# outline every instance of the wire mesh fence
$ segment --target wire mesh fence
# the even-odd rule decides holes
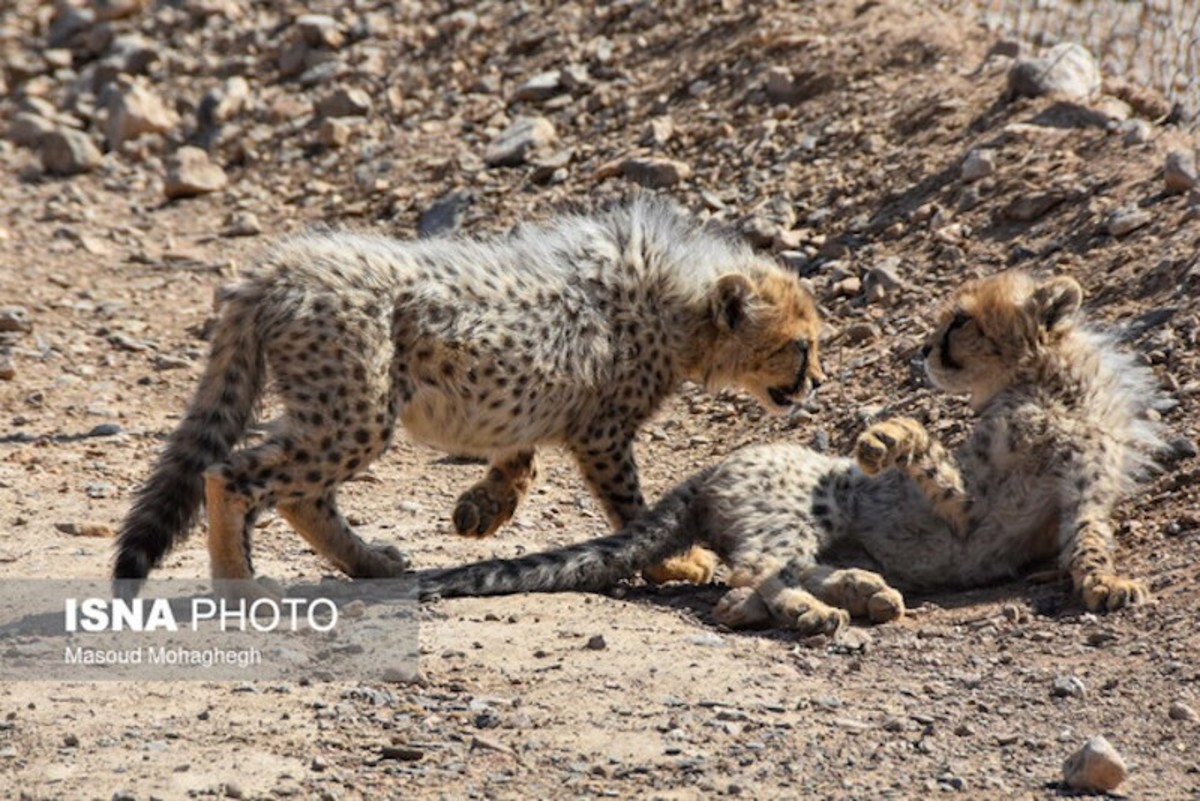
[[[1160,90],[1176,107],[1176,116],[1181,122],[1194,126],[1200,123],[1200,0],[965,0],[966,5],[973,7],[987,27],[1039,46],[1071,41],[1084,45],[1098,58],[1106,75],[1118,76],[1139,85]]]

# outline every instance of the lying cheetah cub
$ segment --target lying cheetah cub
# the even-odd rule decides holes
[[[524,226],[509,237],[401,242],[377,236],[344,233],[295,237],[278,245],[255,273],[227,293],[213,339],[211,357],[189,409],[121,527],[114,574],[116,579],[143,579],[186,532],[206,497],[212,574],[217,579],[251,578],[250,540],[256,515],[272,504],[322,556],[353,577],[375,577],[401,574],[407,562],[394,547],[370,548],[354,534],[336,507],[337,487],[384,453],[398,420],[415,439],[448,451],[491,458],[489,474],[459,498],[452,518],[460,534],[488,536],[512,516],[536,474],[535,446],[565,444],[616,527],[627,524],[645,509],[632,447],[638,429],[685,378],[713,389],[733,384],[749,390],[773,411],[787,410],[823,379],[818,357],[819,322],[813,299],[793,275],[661,202],[643,199],[603,214],[565,217],[547,227]],[[264,443],[237,450],[270,375],[285,409]],[[710,553],[646,568],[654,579],[708,579],[715,564]]]
[[[1056,555],[1090,610],[1115,610],[1148,598],[1142,583],[1117,575],[1112,559],[1111,510],[1151,464],[1150,455],[1161,443],[1147,415],[1156,398],[1153,375],[1080,320],[1081,287],[1068,277],[1039,282],[1022,273],[1008,273],[966,284],[957,293],[923,350],[930,379],[944,391],[967,393],[979,419],[969,440],[952,455],[913,420],[898,417],[872,426],[856,442],[856,460],[829,457],[798,446],[772,445],[745,449],[684,482],[624,532],[554,552],[423,573],[420,577],[423,597],[603,588],[641,568],[699,543],[714,550],[729,567],[731,588],[715,610],[718,621],[736,627],[772,620],[808,633],[836,631],[852,615],[885,622],[903,614],[902,590],[976,586],[1009,577],[1036,561]]]

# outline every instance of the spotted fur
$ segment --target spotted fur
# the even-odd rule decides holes
[[[820,382],[817,314],[812,298],[793,275],[664,203],[643,199],[605,213],[560,218],[547,226],[523,226],[507,237],[409,242],[355,233],[307,234],[278,244],[249,277],[226,294],[206,370],[188,412],[122,525],[114,576],[142,580],[186,532],[204,496],[208,507],[210,556],[215,579],[250,578],[250,540],[255,516],[272,504],[324,556],[351,576],[384,576],[402,573],[406,561],[395,548],[369,548],[351,530],[337,508],[336,489],[384,453],[398,424],[420,441],[457,454],[484,456],[493,462],[486,476],[459,498],[452,518],[460,534],[490,535],[511,516],[536,475],[535,447],[552,443],[569,448],[614,525],[625,525],[645,510],[632,448],[636,432],[685,378],[715,388],[733,384],[751,391],[773,410],[785,410]],[[237,449],[269,375],[285,410],[263,443]],[[675,577],[668,564],[661,578]]]
[[[904,613],[900,591],[972,587],[1013,576],[1039,560],[1057,557],[1091,610],[1113,610],[1147,599],[1145,586],[1118,574],[1112,560],[1111,511],[1152,465],[1151,456],[1161,445],[1151,413],[1158,397],[1153,374],[1080,319],[1081,290],[1074,280],[1060,278],[1039,282],[1022,273],[1008,273],[964,285],[939,321],[924,350],[931,380],[943,390],[968,393],[979,418],[969,439],[953,453],[939,444],[916,421],[900,417],[871,426],[858,438],[854,460],[823,455],[802,447],[780,444],[744,449],[683,483],[623,533],[549,553],[421,573],[424,597],[602,588],[630,575],[645,563],[699,544],[712,549],[729,568],[731,590],[717,607],[717,620],[737,627],[774,620],[807,632],[836,630],[853,614],[884,622]]]

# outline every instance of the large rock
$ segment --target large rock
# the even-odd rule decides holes
[[[1017,96],[1037,96],[1053,94],[1072,99],[1088,99],[1099,94],[1101,87],[1101,74],[1097,62],[1087,49],[1075,43],[1063,43],[1054,47],[1038,58],[1029,57],[1018,59],[1009,71],[1008,80],[1010,91]]]
[[[172,199],[192,197],[221,190],[227,185],[227,177],[223,169],[210,161],[207,154],[200,148],[189,146],[183,146],[168,161],[164,190],[167,198]]]
[[[146,133],[164,133],[171,129],[177,121],[177,117],[173,111],[169,109],[158,95],[144,86],[135,84],[127,86],[116,93],[112,102],[107,132],[109,148],[115,150],[130,139]]]
[[[1091,792],[1107,792],[1116,788],[1127,778],[1128,770],[1122,757],[1103,736],[1097,736],[1088,740],[1081,749],[1066,759],[1063,764],[1063,774],[1066,784],[1073,789]]]
[[[539,116],[518,118],[487,147],[484,157],[485,163],[490,166],[516,166],[525,162],[534,152],[555,140],[556,134],[553,124],[546,118]]]
[[[42,163],[45,170],[52,174],[68,176],[90,171],[100,163],[101,153],[99,149],[85,133],[71,129],[54,130],[42,137],[39,150]]]

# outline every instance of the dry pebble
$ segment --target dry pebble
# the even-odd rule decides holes
[[[65,129],[52,131],[41,137],[39,149],[43,167],[48,173],[64,176],[69,176],[91,171],[100,164],[102,153],[87,134],[75,130]]]
[[[1110,743],[1102,736],[1097,736],[1088,740],[1083,747],[1065,760],[1062,767],[1064,779],[1068,787],[1078,790],[1105,792],[1113,790],[1121,784],[1128,776],[1128,770],[1122,757]]]
[[[189,198],[221,190],[227,185],[227,176],[220,166],[211,162],[207,154],[200,148],[185,145],[177,151],[168,162],[166,178],[164,184],[164,193],[168,199]]]
[[[1101,86],[1101,77],[1099,67],[1091,53],[1081,45],[1073,43],[1063,43],[1052,48],[1040,57],[1019,58],[1013,65],[1008,75],[1009,89],[1015,95],[1037,96],[1051,94],[1073,99],[1085,99],[1093,97],[1099,93]]]
[[[1114,212],[1108,219],[1106,223],[1106,229],[1110,235],[1117,237],[1123,237],[1149,224],[1153,220],[1153,216],[1149,211],[1135,207],[1125,207]]]
[[[1200,184],[1200,174],[1197,170],[1197,164],[1196,151],[1189,149],[1177,149],[1169,152],[1166,157],[1164,167],[1164,181],[1168,192],[1177,193],[1187,192]]]
[[[510,166],[517,166],[525,162],[537,151],[555,140],[556,134],[553,124],[545,117],[519,117],[489,145],[484,155],[486,165],[495,167]]]

